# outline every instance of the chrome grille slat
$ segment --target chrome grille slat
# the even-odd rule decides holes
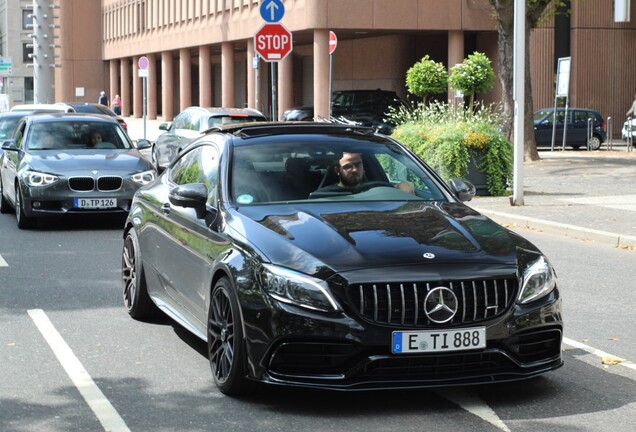
[[[491,319],[504,313],[513,304],[518,285],[515,277],[510,278],[469,280],[429,281],[398,281],[390,283],[363,283],[350,286],[347,292],[352,304],[358,308],[358,312],[365,320],[384,325],[396,325],[412,327],[428,327],[436,325],[429,321],[424,312],[422,301],[431,290],[441,286],[447,287],[454,292],[458,302],[458,310],[451,322],[446,325],[464,325]]]
[[[405,323],[406,306],[405,299],[404,287],[402,283],[401,285],[400,283],[401,306],[401,311],[402,309],[401,318],[401,324],[404,325]]]

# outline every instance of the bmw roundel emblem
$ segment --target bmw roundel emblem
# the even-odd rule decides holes
[[[435,254],[431,253],[424,253],[423,256],[423,258],[429,259],[433,259],[435,258]]]

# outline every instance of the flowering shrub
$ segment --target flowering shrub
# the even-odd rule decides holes
[[[438,102],[427,106],[419,106],[407,113],[404,108],[390,112],[389,117],[398,125],[394,131],[392,136],[409,147],[440,174],[443,179],[461,178],[467,175],[471,159],[479,170],[485,173],[488,192],[494,196],[503,196],[507,194],[508,184],[512,177],[512,146],[499,129],[502,117],[499,109],[478,106],[474,114],[461,110],[456,112],[452,106]]]

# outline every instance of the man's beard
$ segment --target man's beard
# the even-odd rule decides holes
[[[344,175],[340,175],[340,182],[344,187],[349,188],[353,188],[357,187],[360,183],[361,176],[355,175],[346,176]]]

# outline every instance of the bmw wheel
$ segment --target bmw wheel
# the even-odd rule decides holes
[[[9,203],[7,199],[5,198],[1,178],[0,180],[0,213],[5,214],[11,213],[12,208],[11,208]]]
[[[126,235],[122,252],[121,273],[124,304],[129,314],[132,318],[140,320],[150,318],[158,315],[159,310],[150,297],[147,291],[147,287],[139,252],[139,241],[135,230],[131,229]]]
[[[217,283],[212,291],[208,316],[208,354],[214,380],[217,387],[221,392],[227,395],[237,396],[246,393],[249,389],[251,384],[246,377],[246,352],[243,337],[242,325],[237,298],[230,282],[227,278],[221,278]]]
[[[590,150],[599,150],[601,146],[602,142],[598,136],[595,135],[591,137],[589,141],[589,146]]]
[[[17,223],[18,228],[23,229],[27,229],[33,227],[35,223],[35,219],[26,215],[23,208],[23,198],[21,194],[20,187],[16,184],[15,197],[15,211]]]

